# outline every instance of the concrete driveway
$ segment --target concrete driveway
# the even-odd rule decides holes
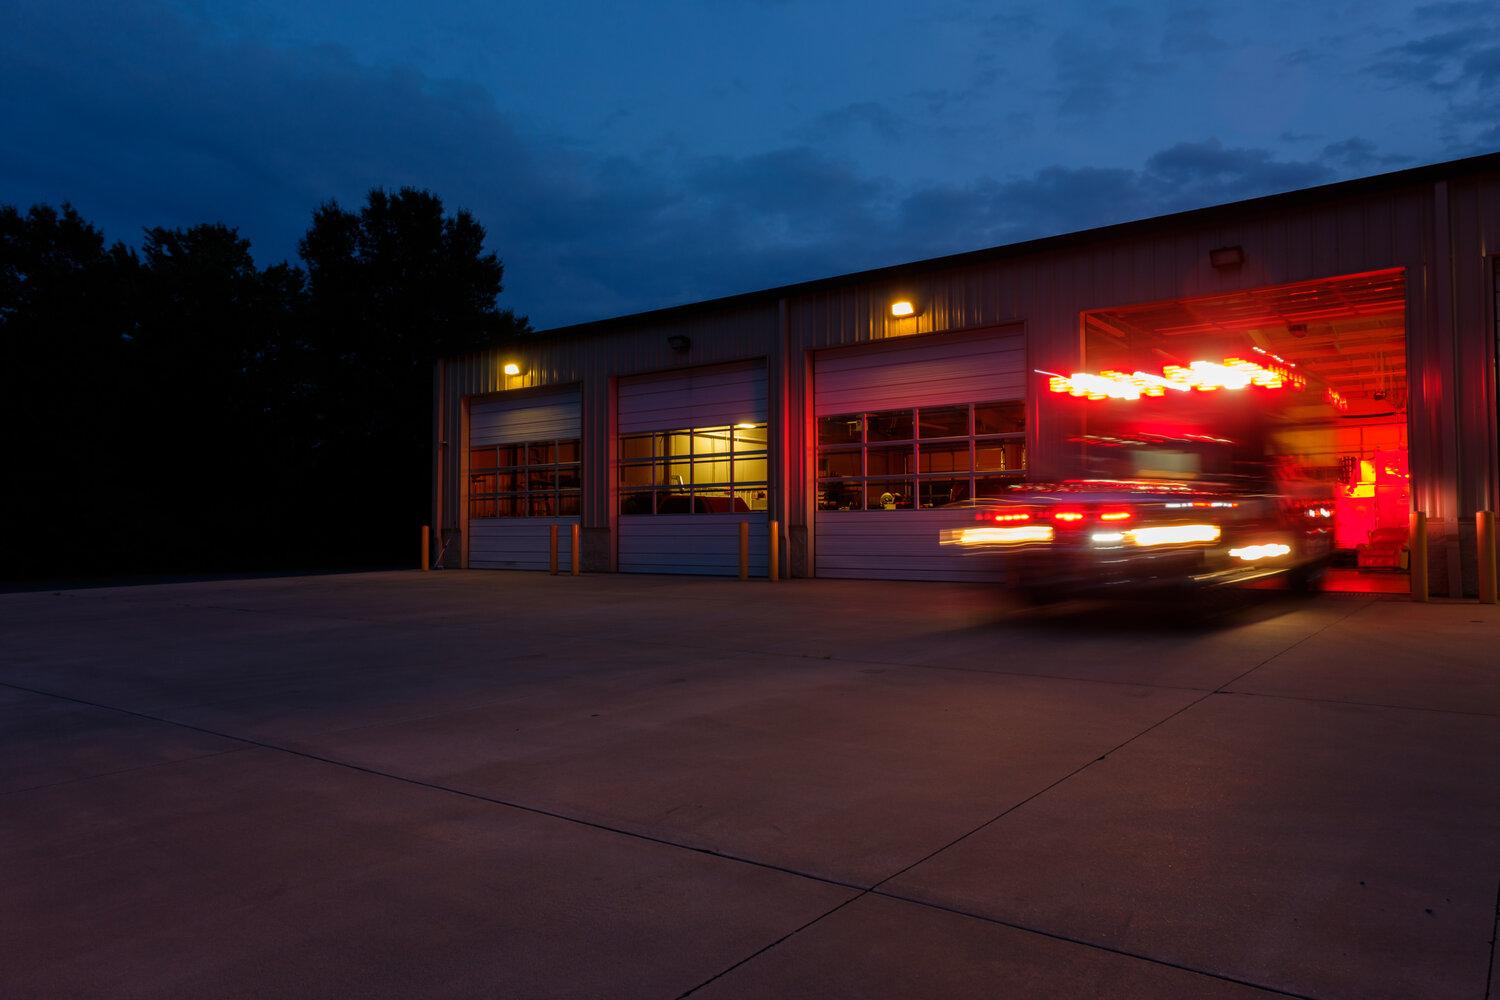
[[[375,573],[7,594],[0,607],[0,997],[1069,998],[1488,998],[1493,983],[1500,858],[1500,607],[1356,595],[1295,600],[1269,591],[1201,610],[1074,603],[1037,613],[975,585],[450,572]]]

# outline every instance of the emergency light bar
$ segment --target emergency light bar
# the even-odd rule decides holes
[[[1285,368],[1269,367],[1238,358],[1229,358],[1220,363],[1196,361],[1187,366],[1165,366],[1159,375],[1138,371],[1129,374],[1117,371],[1102,371],[1096,374],[1080,373],[1064,376],[1042,371],[1037,373],[1050,376],[1049,391],[1092,399],[1137,399],[1143,396],[1157,397],[1165,395],[1167,391],[1212,391],[1222,389],[1236,390],[1254,386],[1267,389],[1300,388],[1306,384],[1305,378]]]

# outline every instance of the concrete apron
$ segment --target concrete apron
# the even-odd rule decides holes
[[[0,595],[0,836],[4,996],[1047,997],[1483,997],[1491,972],[1500,863],[1500,664],[1496,606],[1343,594],[1301,600],[1266,592],[1192,609],[1079,603],[1027,612],[990,589],[969,585],[412,571]]]

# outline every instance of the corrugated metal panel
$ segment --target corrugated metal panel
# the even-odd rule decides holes
[[[713,306],[668,317],[625,317],[577,335],[523,337],[495,350],[448,359],[439,367],[436,439],[440,457],[435,502],[435,518],[440,540],[454,552],[467,551],[460,532],[464,523],[462,437],[469,431],[463,416],[473,397],[568,385],[581,387],[581,432],[583,459],[582,525],[595,541],[584,546],[585,570],[613,570],[615,507],[611,492],[613,443],[616,433],[612,380],[639,375],[670,373],[758,359],[764,385],[764,359],[774,351],[779,327],[779,304],[773,300]],[[514,358],[526,374],[505,377],[501,364]],[[674,349],[668,341],[673,336],[686,336],[691,344],[685,352]]]
[[[1059,370],[1080,363],[1080,313],[1182,297],[1198,297],[1391,268],[1405,268],[1408,285],[1408,367],[1411,374],[1412,500],[1433,516],[1434,532],[1452,534],[1478,503],[1494,508],[1500,483],[1495,444],[1494,301],[1487,256],[1500,244],[1500,158],[1492,157],[1125,225],[1023,245],[848,276],[655,314],[624,318],[514,344],[526,358],[527,377],[511,381],[496,373],[502,350],[448,361],[438,438],[450,443],[440,491],[440,520],[451,526],[461,494],[455,445],[461,397],[537,385],[583,384],[585,438],[602,435],[603,443],[587,441],[585,522],[606,530],[616,519],[609,496],[608,443],[617,431],[604,386],[609,380],[768,356],[791,367],[793,392],[809,390],[798,370],[810,353],[843,345],[902,342],[915,335],[1025,321],[1028,368]],[[1044,393],[1031,394],[1033,474],[1046,475],[1039,463],[1060,446]],[[925,310],[913,319],[892,319],[888,304],[898,290],[921,297]],[[807,421],[784,428],[786,447],[798,457],[811,457]],[[1244,266],[1215,270],[1207,252],[1218,246],[1243,246]],[[787,338],[779,347],[778,298],[786,301]],[[673,334],[690,337],[691,349],[678,354],[666,342]],[[1435,186],[1448,185],[1452,195],[1439,206]],[[812,490],[803,479],[785,484],[789,492]],[[787,509],[805,512],[810,498]]]
[[[830,351],[817,356],[815,377],[815,411],[817,416],[901,407],[1021,399],[1025,396],[1026,343],[1018,330],[1008,329],[958,337],[919,338],[883,344],[877,348]]]
[[[1025,399],[1026,393],[1026,344],[1016,327],[1010,326],[962,335],[913,338],[868,347],[831,350],[816,355],[814,376],[815,412],[817,417],[909,407]],[[995,579],[997,568],[991,563],[939,545],[939,525],[953,518],[952,512],[903,510],[899,511],[819,511],[815,516],[814,575],[822,577],[927,580]]]
[[[577,522],[577,518],[508,518],[504,519],[476,519],[469,522],[469,567],[485,569],[546,570],[550,568],[550,527],[558,524],[559,568],[566,570],[571,564],[571,526]]]
[[[941,529],[957,524],[959,515],[949,509],[924,511],[886,511],[838,512],[819,517],[817,529],[816,577],[833,578],[989,582],[1003,581],[1002,563],[992,555],[964,555],[940,544]]]
[[[766,369],[763,361],[749,364],[698,369],[621,379],[618,393],[618,433],[712,426],[766,420]]]
[[[739,567],[739,523],[749,522],[748,557],[749,574],[759,577],[767,576],[769,547],[767,518],[763,515],[679,515],[625,516],[620,519],[619,563],[621,571],[699,575],[737,575]]]
[[[469,444],[473,446],[578,438],[581,431],[580,396],[577,388],[556,392],[531,393],[488,400],[477,400],[471,404]]]
[[[618,433],[714,426],[766,420],[767,379],[764,361],[620,379],[618,386]],[[728,515],[700,514],[680,516],[621,516],[618,523],[618,559],[620,571],[703,574],[738,573],[738,523],[747,518]],[[759,535],[760,573],[764,574],[768,550],[765,516],[752,516],[752,536]]]

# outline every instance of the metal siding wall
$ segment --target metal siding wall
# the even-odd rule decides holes
[[[929,510],[921,511],[850,511],[819,517],[817,530],[816,577],[834,578],[988,582],[1000,582],[1003,578],[1002,562],[992,556],[962,555],[940,545],[940,530],[956,523],[954,511]]]
[[[438,429],[441,463],[435,525],[441,538],[450,540],[450,552],[468,552],[462,535],[466,522],[463,495],[466,467],[466,400],[478,396],[560,385],[579,386],[581,400],[583,561],[586,570],[615,570],[617,527],[614,456],[616,430],[612,383],[615,378],[761,359],[772,353],[779,328],[777,303],[756,301],[670,314],[623,318],[575,330],[567,330],[521,339],[496,350],[446,359],[439,372]],[[510,357],[523,361],[524,376],[504,376],[499,366]],[[673,350],[666,339],[676,335],[689,337],[692,345],[686,353]],[[764,399],[764,364],[761,360],[761,395]]]
[[[472,401],[470,408],[469,446],[474,447],[491,444],[521,443],[563,438],[578,438],[581,432],[580,395],[575,388],[563,392],[536,394]]]
[[[1013,326],[978,333],[904,339],[863,349],[835,349],[817,354],[814,363],[814,409],[817,416],[916,406],[1024,399],[1026,344]],[[955,520],[953,510],[815,512],[814,575],[820,577],[877,579],[994,581],[1001,575],[997,560],[972,557],[939,544],[939,529]]]
[[[948,338],[921,338],[869,350],[834,351],[817,356],[815,386],[815,412],[817,416],[871,410],[961,402],[1016,400],[1025,398],[1025,341],[1014,331],[996,331],[986,335]]]
[[[571,526],[577,522],[577,518],[505,518],[501,519],[477,519],[470,521],[468,568],[538,571],[550,569],[550,526],[559,525],[559,571],[566,571],[571,564]]]
[[[765,362],[754,363],[640,376],[618,380],[617,417],[619,434],[766,421],[767,382]],[[738,573],[738,522],[748,518],[702,514],[680,516],[621,516],[618,520],[618,563],[620,571],[667,573],[715,574]],[[768,549],[766,515],[751,516],[753,548],[759,548],[760,572],[764,576]]]
[[[744,515],[665,515],[625,517],[621,519],[619,558],[621,571],[651,573],[702,575],[737,575],[739,566],[739,523],[750,523],[748,546],[748,571],[752,576],[765,577],[768,571],[768,522],[764,514]]]
[[[1500,247],[1500,174],[1489,168],[1450,176],[1451,203],[1439,227],[1432,174],[1408,182],[1335,188],[1328,196],[1289,197],[1118,227],[1091,237],[919,265],[778,292],[787,301],[787,366],[822,348],[873,342],[897,342],[913,334],[1025,321],[1029,367],[1059,370],[1078,363],[1080,312],[1173,298],[1224,294],[1251,288],[1394,267],[1407,270],[1408,364],[1412,379],[1410,429],[1414,505],[1454,524],[1478,503],[1500,504],[1495,425],[1495,290],[1481,258]],[[462,474],[454,446],[463,397],[532,385],[580,383],[584,386],[586,521],[602,526],[615,518],[609,495],[600,488],[614,474],[605,449],[586,439],[614,431],[594,409],[608,379],[776,355],[777,302],[774,296],[666,314],[629,317],[514,345],[528,359],[529,376],[511,381],[495,373],[501,351],[448,361],[438,436],[448,442],[438,516],[444,525],[456,524]],[[1033,470],[1057,446],[1042,394],[1031,393]],[[922,314],[906,321],[890,318],[887,306],[897,290],[910,291],[925,302]],[[1207,261],[1210,248],[1242,245],[1246,260],[1241,268],[1214,270]],[[692,338],[686,354],[670,351],[665,338],[678,334]],[[1436,246],[1441,227],[1447,246]]]
[[[767,406],[766,366],[762,361],[752,364],[641,376],[620,380],[618,392],[618,426],[620,434],[761,421],[766,420]]]

